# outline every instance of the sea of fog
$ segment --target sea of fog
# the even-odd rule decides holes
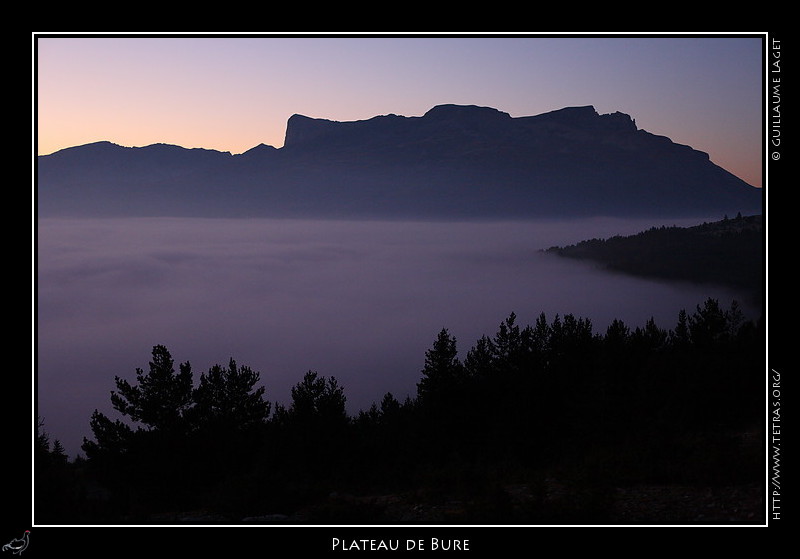
[[[560,221],[464,223],[143,218],[139,219],[41,219],[37,221],[35,367],[38,413],[51,439],[59,439],[71,456],[79,454],[83,436],[91,437],[88,418],[96,408],[116,419],[109,397],[116,375],[134,381],[137,366],[147,371],[153,345],[166,345],[177,363],[190,361],[196,378],[214,364],[226,364],[231,358],[260,372],[268,400],[290,403],[290,390],[309,369],[335,378],[344,386],[350,413],[366,408],[389,391],[399,399],[414,395],[426,352],[442,327],[457,338],[462,357],[483,334],[494,336],[500,323],[514,311],[521,325],[532,324],[543,311],[549,319],[571,313],[591,320],[596,332],[604,332],[611,320],[618,317],[634,328],[653,316],[660,327],[673,329],[680,309],[692,310],[710,296],[727,306],[736,295],[723,289],[648,281],[599,271],[588,265],[539,252],[551,246],[642,231],[656,225],[694,225],[705,220],[638,221],[611,219]]]

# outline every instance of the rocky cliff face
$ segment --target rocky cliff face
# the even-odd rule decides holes
[[[705,215],[761,212],[761,192],[710,162],[707,154],[637,128],[634,120],[624,113],[598,114],[594,107],[570,107],[540,115],[516,118],[489,107],[440,105],[415,118],[391,114],[347,123],[295,115],[288,120],[284,148],[260,145],[240,155],[159,145],[128,149],[105,142],[70,149],[38,158],[39,215],[67,214],[336,216],[359,217],[552,217],[602,215]]]

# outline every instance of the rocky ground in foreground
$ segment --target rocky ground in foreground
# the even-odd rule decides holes
[[[499,483],[491,493],[484,491],[478,496],[465,498],[430,490],[372,495],[355,495],[343,492],[330,493],[324,500],[291,512],[274,512],[237,518],[200,511],[161,514],[151,517],[148,521],[159,524],[294,525],[486,525],[764,525],[766,521],[765,483],[710,484],[642,483],[614,486],[600,486],[569,481],[552,472],[534,483]],[[758,453],[764,439],[758,429],[739,433],[739,448],[742,453]]]
[[[602,497],[585,495],[571,491],[551,477],[546,484],[546,494],[524,484],[504,487],[497,521],[486,519],[494,516],[480,504],[468,501],[423,499],[414,494],[394,494],[375,496],[330,495],[326,501],[290,514],[269,514],[233,519],[200,511],[157,515],[152,521],[167,524],[293,524],[307,525],[364,524],[435,524],[458,525],[483,524],[546,525],[557,524],[636,525],[721,525],[740,524],[759,525],[765,523],[764,487],[757,484],[723,487],[701,487],[674,485],[646,485],[613,489]]]

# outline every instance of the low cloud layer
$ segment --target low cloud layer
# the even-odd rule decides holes
[[[39,413],[51,438],[58,438],[72,456],[79,452],[83,436],[92,437],[87,421],[95,408],[115,416],[108,399],[116,376],[134,380],[136,366],[146,370],[153,345],[167,345],[176,362],[190,361],[197,377],[212,365],[233,359],[260,372],[268,399],[288,403],[290,389],[308,369],[339,379],[353,414],[390,392],[400,399],[414,394],[425,353],[443,326],[456,336],[462,356],[482,334],[493,335],[501,321],[514,311],[520,324],[532,323],[542,311],[551,317],[570,313],[590,319],[599,333],[616,317],[635,327],[653,316],[662,328],[673,328],[680,308],[691,310],[711,295],[727,306],[736,295],[721,289],[651,282],[593,270],[590,266],[539,253],[540,249],[590,238],[639,232],[658,223],[613,220],[519,223],[451,223],[177,219],[71,220],[42,219],[37,227],[37,381]],[[688,226],[702,220],[663,222]]]

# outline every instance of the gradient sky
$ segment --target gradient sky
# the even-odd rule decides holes
[[[763,76],[762,35],[731,39],[720,35],[697,37],[470,37],[263,37],[88,37],[34,35],[35,109],[36,153],[43,154],[104,139],[127,147],[163,143],[240,153],[261,143],[282,147],[287,119],[294,113],[340,121],[361,120],[388,113],[418,117],[435,105],[448,103],[490,106],[516,117],[534,115],[568,106],[593,105],[600,113],[623,112],[635,119],[638,127],[709,153],[712,160],[751,184],[762,186]]]

